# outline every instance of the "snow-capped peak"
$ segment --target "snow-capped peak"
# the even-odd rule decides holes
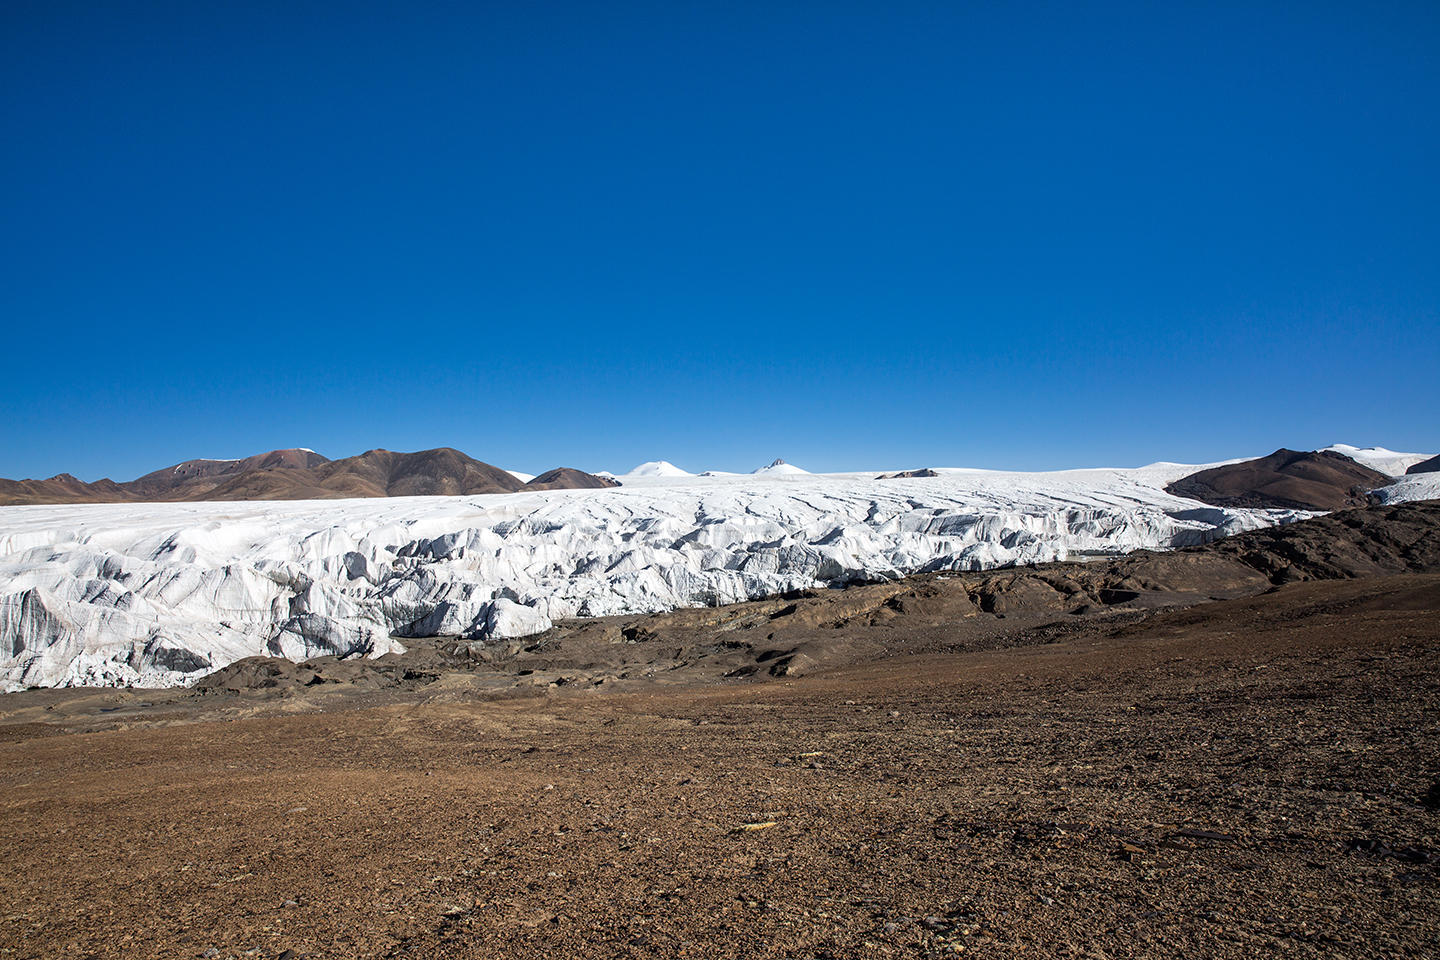
[[[690,477],[692,474],[679,468],[667,461],[660,460],[658,461],[651,461],[640,464],[627,473],[625,477]]]
[[[768,465],[754,470],[752,474],[761,475],[809,475],[809,471],[788,463],[778,458]]]

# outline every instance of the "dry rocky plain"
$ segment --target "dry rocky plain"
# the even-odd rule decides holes
[[[1175,553],[854,586],[706,610],[562,624],[544,636],[485,649],[445,640],[374,662],[240,662],[192,690],[36,690],[0,697],[0,958],[1049,957],[1433,957],[1440,937],[1440,505],[1433,502],[1352,511]]]

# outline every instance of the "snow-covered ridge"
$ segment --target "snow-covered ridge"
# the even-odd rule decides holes
[[[1381,447],[1359,448],[1348,444],[1338,443],[1322,449],[1349,457],[1365,467],[1393,476],[1403,476],[1410,467],[1430,458],[1434,454],[1414,453],[1401,453]]]
[[[748,599],[795,588],[945,569],[972,569],[1190,544],[1303,516],[1292,511],[1225,510],[1166,494],[1162,486],[1196,466],[1159,464],[1140,469],[1021,473],[958,470],[935,477],[877,481],[873,475],[650,477],[620,488],[531,492],[484,496],[276,502],[111,504],[0,507],[0,681],[7,690],[29,685],[180,684],[245,656],[268,654],[300,659],[325,654],[379,654],[401,649],[405,637],[459,634],[483,639],[543,632],[555,618],[651,611]]]
[[[667,461],[660,460],[641,463],[623,476],[630,478],[663,477],[672,478],[690,477],[694,475]]]

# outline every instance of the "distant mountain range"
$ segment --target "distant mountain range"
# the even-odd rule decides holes
[[[335,498],[469,495],[557,489],[614,487],[619,482],[570,468],[555,468],[526,483],[507,471],[472,458],[450,447],[403,454],[379,449],[335,461],[305,448],[272,451],[237,460],[191,460],[158,470],[126,483],[103,479],[89,484],[65,473],[43,480],[0,480],[0,505],[121,502],[331,499]]]
[[[125,502],[293,500],[494,494],[513,492],[617,487],[622,482],[607,472],[595,474],[561,466],[533,477],[496,467],[448,447],[404,454],[380,449],[334,461],[306,448],[291,448],[233,460],[191,459],[123,483],[104,478],[89,484],[65,473],[43,480],[0,480],[0,505]],[[1270,456],[1201,470],[1168,484],[1169,493],[1225,507],[1316,510],[1327,511],[1365,504],[1368,492],[1405,473],[1416,474],[1440,470],[1440,457],[1337,444],[1318,451],[1278,450]],[[626,480],[681,479],[696,476],[664,460],[642,463],[625,475]],[[778,459],[752,472],[751,476],[806,476],[809,472]],[[915,469],[877,476],[882,480],[940,477],[936,469]],[[706,471],[700,477],[738,476],[720,471]]]

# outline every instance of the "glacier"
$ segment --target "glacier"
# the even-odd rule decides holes
[[[741,601],[791,590],[941,570],[970,570],[1192,544],[1311,515],[1294,511],[1223,509],[1164,493],[1163,485],[1204,467],[1159,463],[1149,467],[1029,473],[952,469],[933,477],[880,481],[876,473],[812,475],[629,476],[622,488],[525,492],[498,495],[313,501],[110,504],[0,507],[0,685],[6,692],[34,686],[185,684],[242,657],[378,656],[401,651],[409,638],[456,635],[478,643],[543,633],[556,619],[634,613]]]
[[[1435,472],[1403,476],[1396,479],[1395,483],[1372,492],[1372,497],[1380,503],[1389,504],[1420,500],[1440,499],[1440,472]]]

